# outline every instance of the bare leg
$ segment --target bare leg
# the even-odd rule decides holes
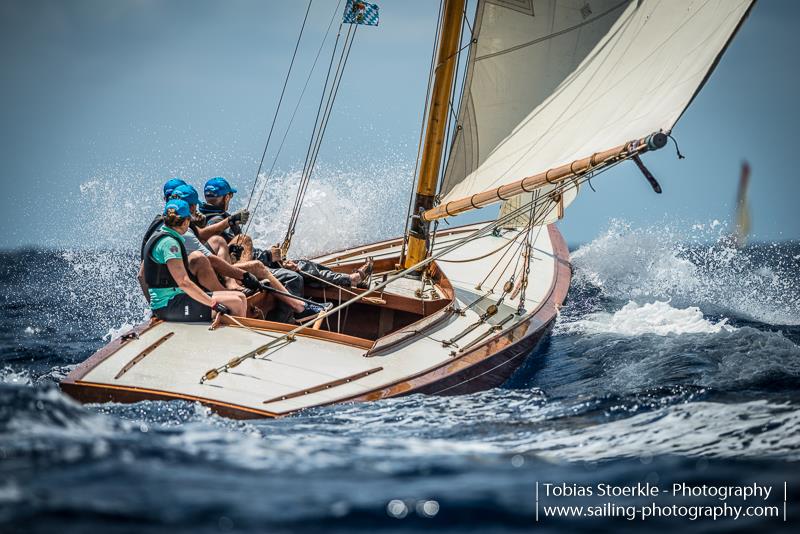
[[[267,278],[269,271],[267,267],[260,261],[256,260],[249,260],[251,261],[239,262],[235,266],[243,270],[251,273],[261,280]]]
[[[242,317],[246,317],[247,303],[246,298],[242,293],[233,291],[226,291],[214,291],[212,294],[212,299],[228,307],[232,315]],[[213,315],[216,316],[216,311]]]
[[[224,238],[218,235],[210,237],[207,241],[207,243],[212,252],[224,260],[228,263],[231,263],[231,259],[227,244]]]
[[[189,256],[189,268],[198,280],[201,286],[210,291],[221,291],[226,288],[220,283],[218,278],[208,259],[203,254],[198,251],[194,251]]]
[[[212,259],[212,266],[217,272],[219,274],[225,277],[225,287],[230,290],[242,290],[241,286],[232,278],[225,273],[219,268],[220,260],[226,264],[232,264],[232,259],[226,242],[224,238],[218,235],[215,235],[208,239],[207,243],[216,257]]]

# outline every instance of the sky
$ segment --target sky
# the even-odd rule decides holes
[[[4,74],[0,90],[0,180],[6,199],[0,248],[101,246],[136,243],[159,204],[159,185],[175,174],[200,185],[210,176],[225,175],[240,189],[241,197],[250,189],[306,7],[306,1],[209,0],[4,0],[0,5],[0,69]],[[656,196],[631,164],[622,165],[593,182],[597,192],[586,189],[559,224],[569,243],[582,243],[597,237],[615,218],[639,226],[710,224],[731,221],[741,161],[747,159],[752,167],[750,198],[753,238],[762,241],[800,239],[800,182],[795,174],[799,116],[796,28],[800,18],[800,3],[789,0],[760,0],[706,86],[673,131],[687,159],[678,161],[672,146],[644,158],[665,191]],[[435,0],[383,0],[380,26],[359,28],[319,158],[321,183],[329,184],[325,203],[339,213],[319,211],[327,225],[334,216],[344,235],[370,236],[362,227],[384,217],[375,239],[401,230],[413,169],[438,4]],[[304,157],[328,57],[323,53],[276,166],[288,199]],[[279,140],[336,6],[335,0],[314,0],[276,134]],[[272,229],[280,228],[282,211],[273,205]],[[496,212],[486,208],[467,219],[488,219]]]

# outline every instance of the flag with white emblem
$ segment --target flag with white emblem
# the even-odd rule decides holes
[[[348,0],[346,4],[343,20],[344,23],[370,25],[377,26],[379,22],[379,5],[364,2],[357,0]]]

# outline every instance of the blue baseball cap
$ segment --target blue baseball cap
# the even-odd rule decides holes
[[[227,180],[221,177],[216,177],[207,181],[204,187],[204,195],[208,197],[221,197],[231,193],[237,193],[236,189],[231,187]]]
[[[188,218],[191,214],[189,207],[189,205],[186,201],[179,199],[171,199],[166,203],[163,214],[166,215],[170,209],[173,209],[178,216],[182,218]]]
[[[175,188],[181,185],[186,185],[185,181],[179,178],[172,178],[164,184],[163,188],[164,200],[168,200]]]
[[[194,187],[189,184],[183,184],[185,185],[180,185],[173,190],[172,193],[171,198],[176,198],[184,201],[190,205],[195,205],[199,204],[199,197],[198,193]]]

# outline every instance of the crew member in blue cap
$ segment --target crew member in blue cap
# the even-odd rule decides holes
[[[204,247],[198,249],[196,241],[190,239],[188,244],[189,262],[192,272],[203,285],[210,290],[221,290],[225,289],[219,281],[213,268],[205,257],[205,253],[211,253]],[[163,226],[163,216],[160,212],[153,219],[146,230],[140,246],[140,254],[144,258],[145,247],[150,237]],[[179,178],[172,178],[163,185],[164,200],[168,203],[175,190],[187,186],[186,182]],[[145,297],[149,302],[150,294],[144,275],[144,264],[141,262],[138,278]],[[197,250],[197,254],[192,253]]]
[[[151,235],[145,244],[142,255],[144,279],[147,285],[150,298],[150,306],[155,316],[165,321],[199,322],[210,322],[215,313],[221,313],[245,316],[247,308],[246,298],[242,293],[233,291],[214,291],[209,295],[199,286],[189,266],[189,255],[186,250],[183,236],[189,228],[191,214],[188,204],[184,200],[174,199],[166,203],[163,213],[163,226]]]
[[[219,234],[230,244],[234,237],[239,236],[234,243],[246,249],[252,250],[252,240],[241,233],[240,225],[246,224],[250,216],[249,210],[244,209],[231,214],[227,210],[236,191],[224,177],[215,177],[208,180],[204,186],[204,195],[206,202],[199,207],[199,211],[206,216],[206,225],[215,225],[227,220],[228,228]],[[301,297],[303,296],[303,278],[299,274],[288,269],[268,267],[273,276],[284,285],[289,293]],[[298,310],[284,303],[280,303],[268,318],[278,322],[291,322],[292,318],[297,316]],[[301,314],[306,313],[307,309],[299,312]]]
[[[187,255],[184,238],[189,232],[190,209],[188,204],[180,199],[170,199],[165,206],[162,227],[147,240],[143,257],[143,277],[148,289],[150,305],[155,316],[167,321],[200,322],[210,321],[213,311],[245,316],[247,308],[245,295],[238,291],[215,290],[207,294],[198,284],[199,280],[193,275],[193,262],[206,259],[197,251]],[[284,295],[276,294],[276,300],[285,302],[301,317],[316,315],[323,310],[323,306],[300,301]],[[263,287],[255,276],[236,267],[226,264],[228,276],[240,278],[245,287],[256,290]],[[262,265],[267,282],[272,287],[286,293],[286,288]]]
[[[186,185],[186,181],[176,177],[169,180],[164,184],[163,188],[163,192],[164,200],[167,201],[171,196],[175,188],[182,185]]]
[[[208,256],[214,254],[229,264],[233,263],[226,240],[219,234],[230,227],[227,219],[221,219],[209,224],[205,216],[199,210],[199,195],[193,186],[187,184],[174,188],[173,197],[183,199],[189,204],[192,215],[192,222],[190,226],[190,232],[187,232],[187,249],[191,252],[194,247],[190,233],[196,235],[198,244],[202,244],[201,252]],[[263,278],[258,272],[245,268],[248,272],[253,272]]]
[[[232,214],[227,211],[236,189],[232,187],[226,179],[221,177],[215,177],[207,181],[204,187],[204,196],[206,202],[199,207],[199,211],[206,217],[206,226],[213,226],[216,230],[219,225],[225,222],[217,233],[223,237],[228,244],[236,235],[241,234],[240,225],[246,224],[249,219],[250,214],[247,209],[242,209]]]

